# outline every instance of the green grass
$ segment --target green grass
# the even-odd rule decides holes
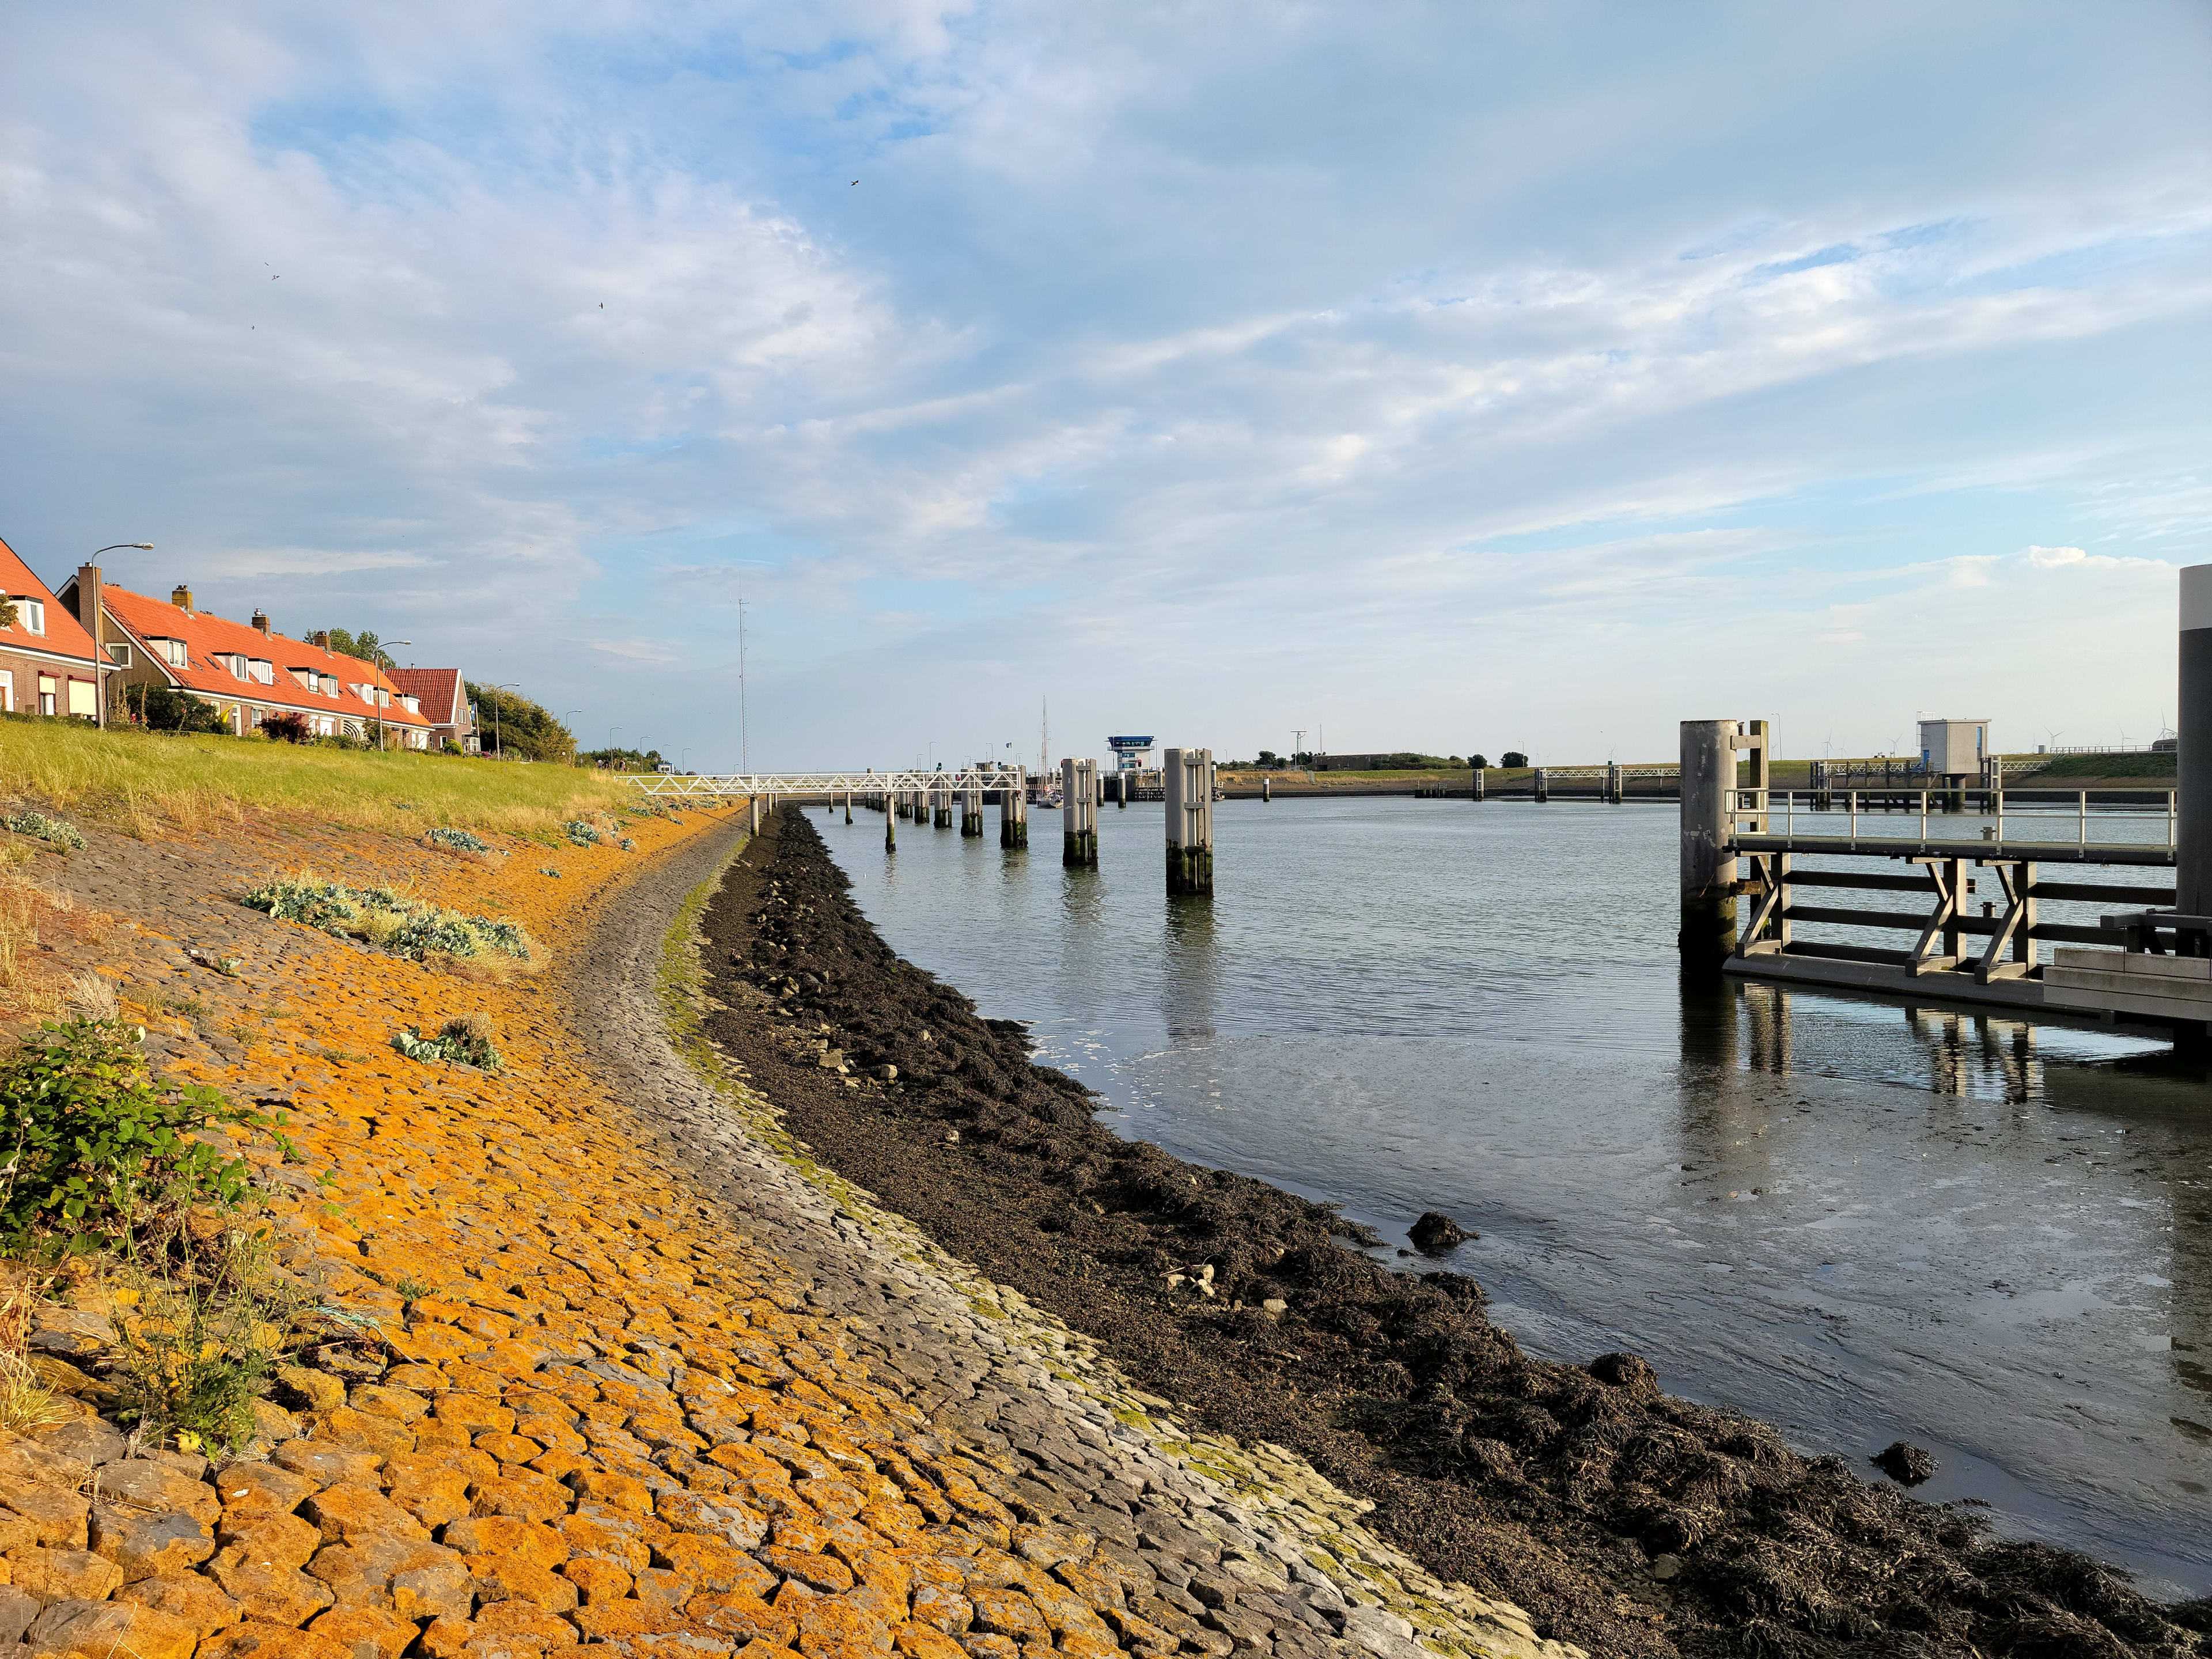
[[[2177,756],[2172,753],[2063,755],[2047,757],[2031,773],[2021,775],[2024,786],[2045,780],[2064,778],[2118,779],[2135,778],[2172,780],[2176,775]],[[2021,757],[2017,763],[2023,765],[2038,757]],[[2008,775],[2011,775],[2014,763],[2008,761]]]
[[[0,797],[32,799],[141,832],[164,820],[187,828],[237,819],[253,808],[346,825],[419,834],[437,826],[526,834],[545,830],[632,799],[634,789],[617,776],[592,769],[414,753],[351,752],[249,738],[148,733],[138,730],[103,731],[72,721],[0,720]]]

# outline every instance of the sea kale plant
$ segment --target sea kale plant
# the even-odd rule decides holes
[[[456,828],[433,828],[426,832],[426,839],[433,844],[458,851],[479,854],[491,852],[491,845],[469,831]]]
[[[81,831],[64,821],[51,818],[33,810],[27,809],[0,816],[0,825],[9,831],[42,840],[52,846],[70,850],[83,850],[86,844]]]
[[[404,1027],[393,1038],[392,1046],[405,1057],[420,1061],[449,1060],[461,1062],[485,1070],[497,1070],[504,1061],[490,1042],[491,1026],[489,1018],[479,1013],[448,1019],[436,1037],[425,1038],[416,1026]]]
[[[244,896],[241,902],[283,921],[295,921],[340,937],[355,937],[398,956],[420,960],[434,954],[468,958],[490,952],[526,962],[532,959],[531,941],[514,923],[480,915],[468,915],[402,896],[383,887],[357,890],[305,876],[266,883]]]

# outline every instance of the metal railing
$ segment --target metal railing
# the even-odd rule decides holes
[[[1845,839],[1855,851],[1860,840],[1862,812],[1893,823],[1892,811],[1862,808],[1862,793],[1894,799],[1896,791],[1810,791],[1739,788],[1729,793],[1732,833],[1744,817],[1761,820],[1751,834],[1770,838],[1776,835],[1773,818],[1782,818],[1781,837],[1795,842],[1801,794],[1808,817],[1842,815],[1848,820]],[[2082,851],[2102,845],[2141,850],[2149,844],[2140,840],[2093,843],[2090,839],[2091,791],[2077,791],[2072,810],[2049,811],[2051,791],[2038,791],[2035,804],[2008,809],[2004,790],[1987,792],[1988,809],[1977,814],[1931,805],[1931,799],[1966,792],[1923,789],[1904,793],[1917,799],[1918,842],[1930,844],[1930,819],[1985,817],[1992,821],[1983,827],[1981,842],[2000,846],[2007,842],[2008,814],[2014,823],[2066,822],[2075,828],[2070,845]],[[2170,861],[2178,837],[2176,797],[2172,791],[2144,790],[2130,792],[2145,797],[2145,807],[2162,803],[2164,823],[2162,848]],[[1868,836],[1870,851],[1888,852],[1900,839],[1893,834]],[[2150,814],[2138,808],[2106,816],[2138,825]],[[1814,803],[1824,793],[1832,804],[1823,807]],[[2036,842],[2039,848],[2065,844],[2062,842]],[[1957,842],[1964,837],[1936,837],[1937,842]],[[1824,844],[1814,851],[1847,850]],[[1837,840],[1831,835],[1818,837],[1825,844]],[[2103,790],[2095,793],[2106,796],[2124,792]]]

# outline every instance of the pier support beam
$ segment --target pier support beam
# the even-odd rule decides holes
[[[1001,848],[1007,851],[1025,850],[1029,844],[1027,807],[1027,781],[1025,769],[1017,766],[1009,774],[1000,791],[1000,839]]]
[[[932,805],[932,821],[934,828],[942,830],[952,828],[952,793],[948,784],[939,782],[932,784],[928,792]]]
[[[2177,908],[2181,915],[2202,916],[2212,912],[2212,563],[2185,567],[2180,573],[2179,602],[2177,811],[2178,814]]]
[[[886,792],[884,799],[884,814],[885,820],[884,848],[887,854],[895,854],[896,848],[896,823],[899,814],[894,808],[894,797],[890,792]]]
[[[1168,749],[1164,751],[1163,778],[1165,805],[1166,889],[1169,896],[1212,896],[1213,890],[1213,799],[1215,769],[1210,749]]]
[[[1090,759],[1062,758],[1061,769],[1063,829],[1063,865],[1071,867],[1096,867],[1097,861],[1097,782],[1096,761]]]
[[[1486,768],[1478,766],[1471,769],[1471,800],[1479,802],[1486,799]]]
[[[1620,768],[1618,763],[1609,761],[1607,765],[1605,785],[1605,799],[1610,804],[1621,804],[1623,799],[1623,784]]]
[[[1532,789],[1534,799],[1538,802],[1548,802],[1548,789],[1547,769],[1538,766],[1532,771]]]
[[[1736,763],[1734,745],[1739,722],[1731,720],[1686,720],[1680,723],[1680,914],[1678,947],[1684,966],[1703,971],[1717,971],[1735,949],[1737,923],[1735,884],[1737,860],[1724,852],[1732,843],[1729,799],[1735,784]]]
[[[984,833],[984,810],[983,792],[979,788],[963,790],[961,803],[961,833],[963,838],[981,838]]]

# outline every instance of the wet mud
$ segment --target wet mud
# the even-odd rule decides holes
[[[1573,1366],[1534,1358],[1487,1320],[1479,1284],[1416,1259],[1395,1272],[1362,1251],[1361,1229],[1327,1208],[1252,1178],[1185,1163],[1097,1123],[1095,1097],[1065,1073],[1034,1063],[1019,1024],[983,1018],[957,990],[896,957],[849,900],[847,882],[801,811],[784,809],[733,866],[705,921],[717,1011],[708,1029],[824,1161],[928,1230],[941,1243],[1100,1341],[1140,1384],[1182,1402],[1214,1431],[1292,1447],[1345,1489],[1376,1501],[1370,1524],[1436,1572],[1521,1604],[1543,1633],[1603,1656],[2171,1656],[2212,1653],[2212,1601],[2163,1607],[2085,1555],[1995,1536],[1971,1504],[1931,1506],[1835,1457],[1804,1458],[1757,1419],[1669,1396],[1644,1359],[1615,1352]]]

